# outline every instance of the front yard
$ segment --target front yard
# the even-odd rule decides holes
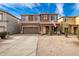
[[[5,40],[0,39],[0,56],[37,56],[35,55],[40,56],[60,56],[58,55],[63,56],[63,55],[65,56],[74,55],[72,56],[76,55],[79,55],[79,40],[75,37],[77,36],[73,36],[73,35],[68,37],[67,39],[64,35],[58,35],[60,36],[56,35],[50,36],[46,35],[40,36],[42,35],[30,34],[18,34],[16,35],[9,35],[11,36],[7,39],[3,39]]]

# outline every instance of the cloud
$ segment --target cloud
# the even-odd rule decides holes
[[[0,4],[1,8],[3,8],[1,7],[6,8],[2,6],[7,6],[8,8],[17,9],[12,6],[11,5],[11,4],[6,3],[2,3]]]
[[[22,10],[20,10],[20,7],[19,10],[18,10],[18,8],[15,7],[16,6],[16,4],[12,5],[11,3],[2,3],[0,4],[0,9],[7,11],[7,10],[16,12],[15,11],[18,11],[19,12],[19,11],[22,12]],[[22,8],[21,9],[22,9]]]
[[[25,5],[29,8],[31,9],[36,6],[34,3],[26,3]]]
[[[57,3],[56,6],[56,14],[57,12],[60,16],[64,16],[64,12],[63,8],[64,4],[62,3]]]
[[[73,10],[74,10],[72,13],[72,14],[77,15],[79,15],[79,3],[77,3],[73,6]]]
[[[75,10],[79,10],[79,3],[76,3],[74,6]]]
[[[32,11],[34,7],[34,11],[35,12],[40,13],[40,10],[36,8],[35,7],[40,6],[42,6],[38,3],[19,3],[19,5],[20,5],[25,8],[25,7],[31,9]]]
[[[38,3],[19,3],[20,5],[25,6],[31,9],[34,7],[39,6],[41,5]]]
[[[17,14],[19,13],[15,11],[19,10],[18,11],[20,10],[16,9],[13,5],[12,7],[11,4],[4,3],[6,4],[2,3],[0,5],[0,10],[3,10],[9,13],[18,17],[19,18],[21,17]],[[20,11],[20,12],[21,12],[22,11]]]

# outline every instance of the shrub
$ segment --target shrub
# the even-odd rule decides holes
[[[5,39],[5,38],[8,33],[6,32],[0,32],[0,35],[1,39]]]
[[[50,35],[54,34],[54,29],[51,28],[50,31]]]
[[[65,28],[64,33],[65,33],[65,37],[68,37],[68,28]]]

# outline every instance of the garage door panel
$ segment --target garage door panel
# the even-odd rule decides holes
[[[23,33],[26,34],[38,34],[38,27],[33,27],[35,28],[31,27],[27,27],[23,29]]]

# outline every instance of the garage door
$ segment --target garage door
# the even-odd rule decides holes
[[[39,30],[38,27],[24,27],[23,29],[23,33],[26,34],[38,34],[39,33],[38,30]]]

